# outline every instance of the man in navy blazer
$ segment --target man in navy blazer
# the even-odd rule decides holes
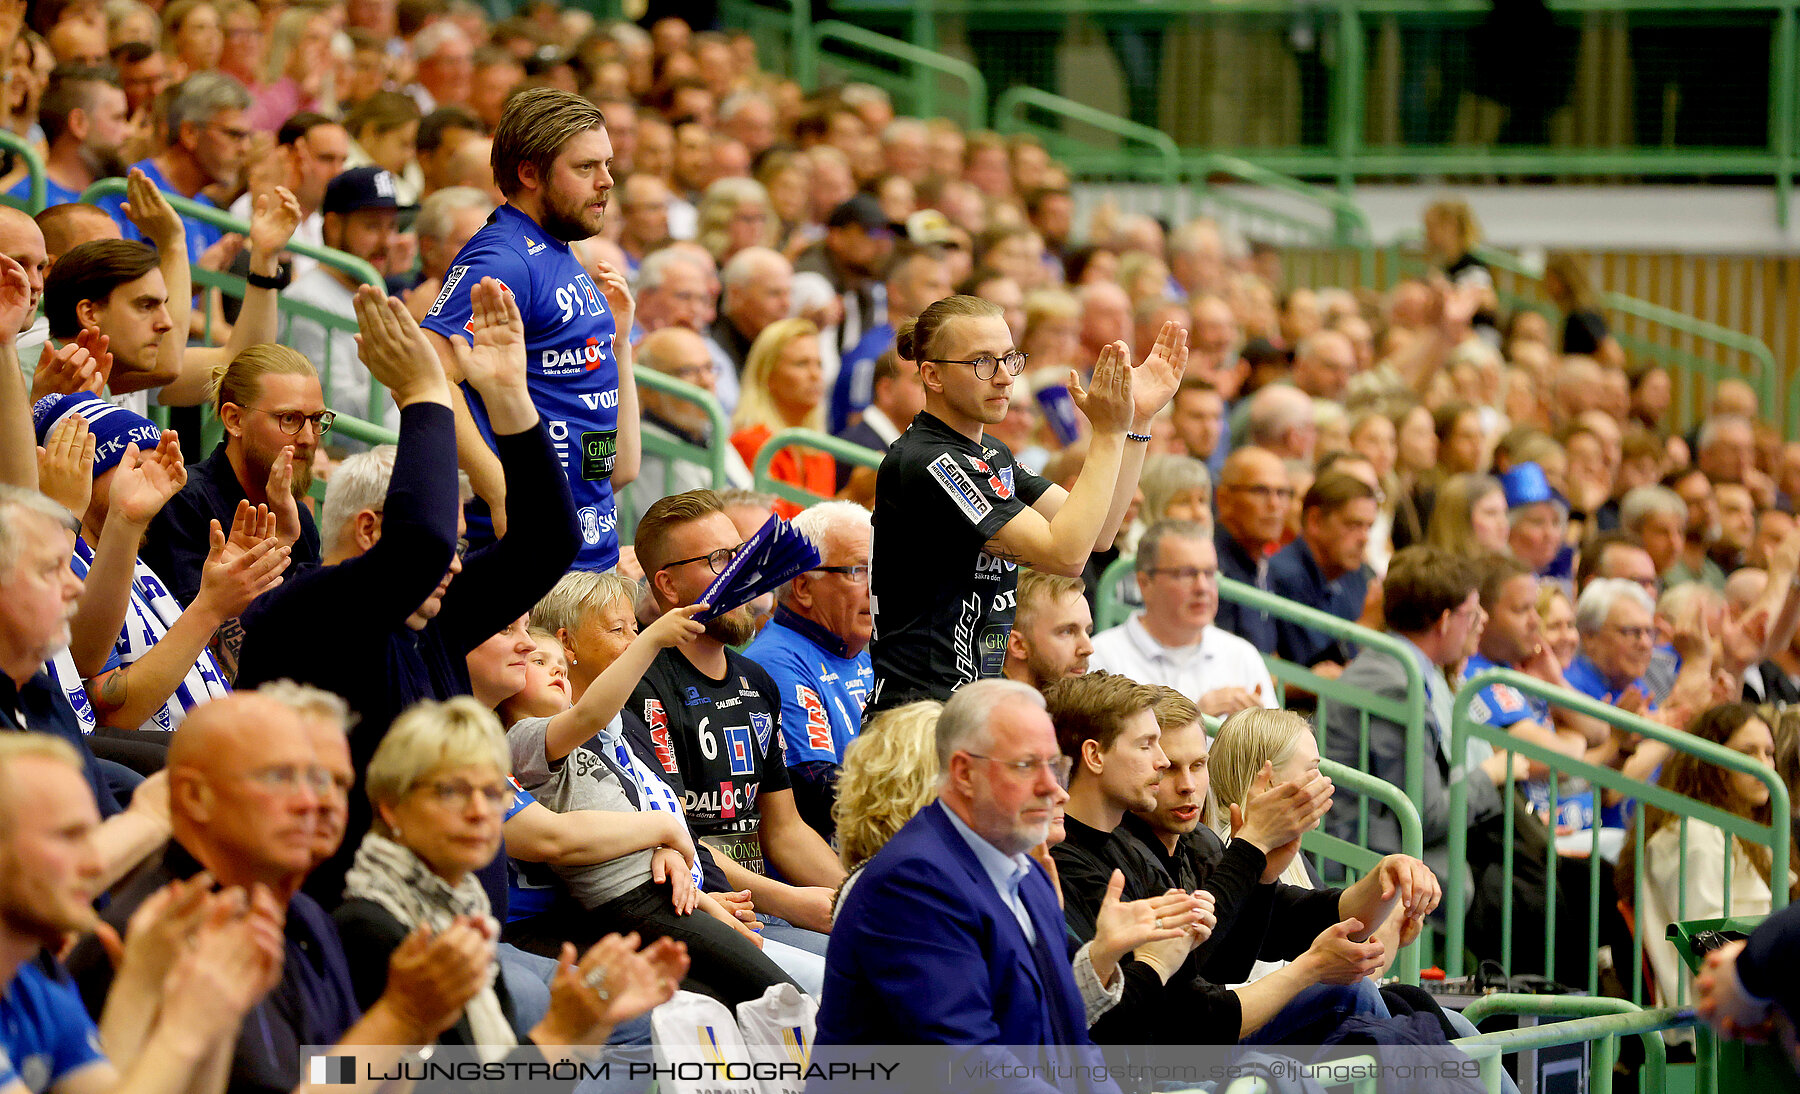
[[[1023,683],[989,678],[964,685],[945,706],[937,726],[937,751],[944,778],[938,801],[922,810],[854,877],[841,898],[827,953],[826,977],[817,1022],[817,1045],[910,1044],[1088,1046],[1085,1011],[1074,980],[1068,938],[1053,885],[1043,869],[1023,852],[1045,840],[1054,798],[1068,769],[1040,694]]]

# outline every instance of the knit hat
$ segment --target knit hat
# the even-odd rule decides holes
[[[50,395],[38,401],[33,410],[34,425],[38,443],[43,444],[47,436],[58,423],[70,415],[78,415],[85,419],[95,440],[95,478],[118,464],[129,444],[136,443],[142,451],[154,448],[160,440],[160,430],[153,422],[129,409],[115,405],[90,392]]]

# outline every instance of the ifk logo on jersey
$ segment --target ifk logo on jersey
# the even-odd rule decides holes
[[[751,712],[750,716],[751,728],[755,732],[759,748],[766,752],[772,731],[772,718],[770,714]]]

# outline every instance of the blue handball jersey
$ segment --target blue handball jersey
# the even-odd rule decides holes
[[[445,277],[444,287],[421,325],[445,337],[472,340],[471,289],[484,277],[494,277],[518,300],[525,327],[529,389],[570,483],[583,543],[574,568],[585,570],[610,570],[618,560],[618,540],[611,478],[617,447],[618,366],[613,353],[614,319],[601,293],[566,244],[547,235],[529,216],[504,203],[460,252]],[[474,545],[492,540],[492,528],[483,508],[475,504],[469,515],[469,539]],[[477,426],[492,447],[494,437],[480,397],[465,384],[464,393]]]

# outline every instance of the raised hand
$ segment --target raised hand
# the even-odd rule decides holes
[[[447,385],[435,354],[416,322],[398,299],[388,297],[377,287],[365,285],[358,288],[355,300],[355,310],[360,332],[355,336],[360,358],[376,381],[387,387],[401,407],[421,399],[448,401]]]
[[[221,621],[238,618],[257,597],[281,584],[283,572],[289,564],[291,548],[272,535],[262,539],[247,550],[231,552],[226,535],[216,518],[210,522],[210,551],[203,566],[201,586],[193,604],[212,613]]]
[[[187,475],[174,430],[165,430],[156,448],[147,453],[140,451],[135,443],[129,444],[115,471],[108,497],[108,519],[121,519],[143,528],[185,484]]]
[[[93,468],[95,460],[95,440],[85,419],[77,414],[65,416],[47,435],[45,445],[37,448],[40,491],[79,518],[88,510],[93,487]]]
[[[1088,390],[1082,388],[1078,371],[1071,369],[1068,389],[1076,406],[1088,420],[1096,433],[1123,433],[1133,422],[1133,371],[1128,362],[1128,350],[1123,342],[1114,342],[1102,348]]]
[[[199,268],[214,272],[222,272],[228,269],[242,251],[245,241],[243,236],[236,233],[227,233],[203,251],[194,264]]]
[[[94,329],[83,329],[75,339],[54,350],[47,342],[41,352],[33,377],[31,397],[33,402],[54,394],[71,394],[83,391],[101,393],[109,379],[113,360],[108,348],[110,339]]]
[[[523,321],[513,294],[492,278],[483,278],[471,291],[473,333],[471,346],[465,348],[459,339],[451,339],[452,347],[463,375],[479,392],[504,386],[524,387],[526,367],[526,353]]]
[[[18,333],[29,323],[34,303],[27,273],[19,262],[8,256],[0,254],[0,344],[14,343]]]
[[[1246,839],[1269,855],[1276,849],[1298,841],[1301,835],[1315,827],[1329,809],[1334,787],[1329,777],[1313,773],[1310,778],[1273,785],[1273,765],[1266,762],[1264,768],[1253,783],[1251,797],[1242,805],[1231,803],[1229,814],[1234,838]]]
[[[268,499],[267,508],[275,519],[274,533],[284,544],[291,545],[299,540],[302,532],[298,501],[293,492],[295,449],[291,444],[283,447],[272,462],[265,486],[265,493]]]
[[[1136,369],[1131,389],[1137,423],[1146,425],[1170,402],[1184,375],[1188,359],[1188,330],[1171,321],[1164,324],[1154,345]]]
[[[277,255],[287,246],[304,215],[296,196],[285,187],[277,185],[272,192],[259,194],[254,200],[249,235],[249,242],[253,258]]]
[[[597,261],[595,268],[598,278],[598,287],[614,316],[616,331],[630,332],[635,321],[635,302],[627,277],[612,264],[605,261]]]
[[[644,641],[653,649],[658,650],[678,646],[684,646],[705,632],[705,625],[695,621],[694,616],[708,607],[703,601],[689,606],[673,608],[654,621],[641,633],[639,640]]]
[[[186,252],[185,228],[179,216],[161,192],[141,169],[132,168],[127,177],[127,199],[121,209],[138,231],[160,251],[167,251],[178,244]]]

